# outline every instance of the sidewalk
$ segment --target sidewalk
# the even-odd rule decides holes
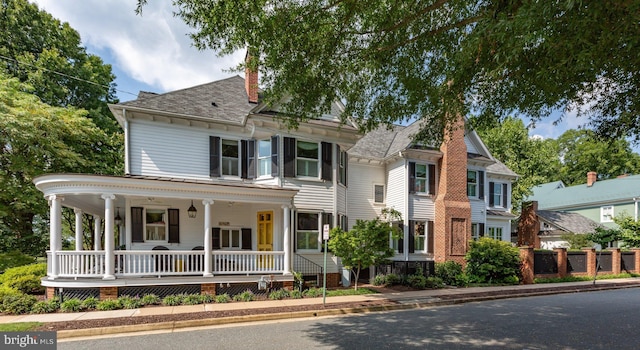
[[[389,310],[396,310],[463,303],[468,302],[530,296],[640,287],[640,278],[629,278],[625,279],[599,280],[594,287],[593,282],[578,282],[489,287],[454,288],[348,296],[327,297],[326,305],[349,302],[361,302],[385,299],[395,303],[391,306],[367,308],[342,309],[336,308],[322,309],[323,298],[272,300],[181,306],[163,306],[124,310],[80,312],[76,313],[61,313],[7,316],[0,316],[0,323],[33,322],[60,322],[82,320],[176,314],[209,311],[260,309],[304,305],[317,305],[318,309],[313,312],[306,311],[275,314],[262,314],[258,312],[248,316],[189,321],[178,321],[165,325],[153,324],[131,326],[110,327],[113,329],[87,329],[71,331],[59,331],[59,337],[63,338],[79,336],[133,332],[149,330],[180,328],[219,324],[302,317],[321,316]]]

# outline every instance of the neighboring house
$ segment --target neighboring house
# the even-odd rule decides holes
[[[567,187],[560,181],[540,185],[533,188],[533,195],[527,199],[538,202],[539,209],[546,210],[571,212],[580,214],[607,227],[616,227],[613,218],[623,213],[638,220],[639,213],[638,202],[640,198],[640,175],[622,176],[617,178],[598,181],[596,172],[588,172],[585,184]]]
[[[566,234],[587,234],[594,233],[596,227],[601,226],[598,223],[577,213],[573,212],[538,210],[538,203],[535,201],[526,203],[523,208],[520,216],[517,221],[518,242],[518,246],[532,246],[539,249],[569,248],[570,243],[561,237]]]
[[[257,73],[247,72],[247,80],[238,76],[164,94],[141,93],[136,100],[108,106],[125,133],[125,173],[122,177],[84,174],[51,174],[38,177],[33,181],[50,202],[50,248],[48,255],[48,275],[42,282],[49,296],[60,289],[89,289],[107,298],[150,286],[185,287],[188,291],[221,292],[234,285],[264,286],[268,282],[291,287],[295,270],[317,275],[322,265],[322,229],[324,224],[349,230],[357,219],[374,219],[383,207],[393,207],[403,214],[403,238],[389,243],[397,250],[396,260],[462,260],[470,238],[485,235],[509,241],[511,183],[517,175],[493,158],[476,134],[459,128],[439,148],[420,146],[411,142],[411,135],[419,129],[418,123],[392,130],[380,129],[362,137],[353,122],[338,119],[343,106],[336,101],[330,114],[300,124],[296,130],[289,130],[275,117],[277,110],[259,102]],[[76,214],[76,250],[61,250],[61,206],[73,208]],[[94,249],[82,250],[82,213],[96,217]],[[327,268],[329,286],[338,286],[342,270],[339,259],[332,256]]]

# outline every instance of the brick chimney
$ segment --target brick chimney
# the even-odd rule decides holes
[[[597,180],[597,172],[591,171],[587,173],[587,187],[591,187]]]
[[[445,129],[443,142],[440,149],[443,155],[439,163],[439,181],[437,195],[435,202],[434,243],[434,258],[437,263],[449,260],[454,260],[463,264],[471,234],[471,213],[470,204],[467,194],[467,149],[464,139],[465,130],[463,116],[460,116],[453,121],[454,125]]]
[[[248,97],[249,103],[258,103],[258,72],[257,68],[253,69],[250,68],[250,61],[253,60],[248,48],[245,57],[245,87]]]
[[[538,234],[540,231],[540,222],[537,216],[538,206],[538,201],[532,201],[530,202],[523,202],[522,209],[518,223],[517,232],[518,237],[517,245],[520,247],[532,247],[538,249],[540,248],[540,242]]]

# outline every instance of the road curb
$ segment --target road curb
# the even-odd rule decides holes
[[[68,339],[82,337],[88,337],[108,335],[146,332],[212,326],[231,324],[298,318],[307,318],[391,311],[405,310],[452,305],[474,302],[558,294],[563,294],[633,288],[639,288],[640,284],[634,283],[613,284],[589,285],[578,287],[574,286],[559,288],[542,288],[516,292],[506,292],[488,295],[482,295],[466,296],[462,294],[457,298],[443,299],[436,297],[429,297],[429,301],[403,303],[401,298],[396,300],[397,304],[383,305],[368,307],[325,309],[277,313],[272,313],[192,320],[188,320],[152,323],[72,330],[57,331],[57,339]]]

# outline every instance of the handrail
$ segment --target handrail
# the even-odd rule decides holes
[[[323,267],[320,265],[298,254],[294,254],[293,269],[295,272],[302,273],[303,276],[309,276],[313,275],[316,276],[323,273]]]

